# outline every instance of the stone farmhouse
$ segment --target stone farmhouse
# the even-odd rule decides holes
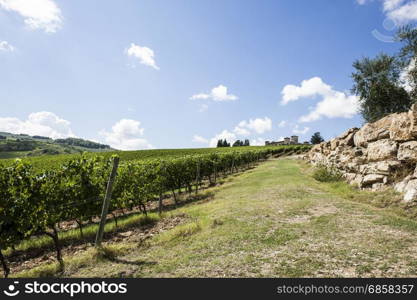
[[[302,143],[299,143],[299,137],[295,135],[294,135],[290,137],[286,137],[281,141],[267,141],[265,142],[265,146],[270,146],[287,145],[299,145]],[[304,142],[304,144],[309,144],[308,142]]]

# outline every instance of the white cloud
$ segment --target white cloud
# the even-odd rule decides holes
[[[318,77],[314,77],[307,80],[302,81],[300,86],[292,85],[286,85],[281,92],[282,98],[281,104],[284,105],[288,104],[290,102],[298,100],[301,98],[307,97],[327,94],[332,90],[330,86],[326,84]]]
[[[265,139],[263,138],[255,138],[257,139],[252,139],[250,143],[251,146],[264,146],[265,144]]]
[[[31,113],[26,120],[21,120],[17,118],[10,117],[0,118],[0,131],[13,133],[18,134],[22,133],[32,135],[38,135],[50,137],[55,139],[58,138],[75,137],[70,127],[70,122],[57,116],[57,115],[51,112],[46,112],[44,111],[42,112]]]
[[[302,129],[297,125],[296,125],[293,130],[293,133],[303,135],[305,135],[310,129],[309,127],[305,127]]]
[[[278,124],[278,127],[282,128],[286,126],[287,125],[287,121],[284,120],[282,121]]]
[[[209,142],[210,141],[205,138],[198,135],[194,135],[193,138],[193,142],[198,143],[204,144],[208,144]]]
[[[385,0],[383,3],[384,12],[385,11],[389,11],[395,9],[402,4],[405,0]]]
[[[236,135],[246,136],[250,135],[250,131],[244,128],[237,126],[236,126],[233,131],[234,131],[234,133],[238,134]]]
[[[263,118],[250,119],[249,121],[242,121],[235,127],[234,132],[240,135],[249,135],[249,130],[253,131],[259,134],[261,134],[272,129],[272,120],[267,117]]]
[[[386,10],[387,14],[387,17],[395,21],[400,24],[404,24],[412,21],[416,21],[417,19],[417,2],[415,1],[411,1],[399,6],[398,5],[391,7],[391,6]]]
[[[382,2],[383,10],[388,18],[394,21],[398,25],[405,24],[409,22],[416,21],[417,19],[417,1],[413,0],[379,0]],[[356,0],[357,4],[363,5],[373,0]]]
[[[161,69],[156,65],[156,64],[154,56],[154,51],[151,49],[147,47],[142,47],[133,43],[131,43],[130,47],[126,50],[126,54],[130,57],[132,57],[138,59],[140,63],[151,67],[157,70]]]
[[[219,85],[219,86],[213,88],[210,93],[204,93],[196,94],[190,97],[191,100],[204,100],[211,99],[214,101],[234,101],[238,99],[238,97],[232,94],[228,94],[228,89],[227,87],[223,85]]]
[[[56,3],[52,0],[0,0],[0,7],[8,11],[13,11],[17,13],[23,17],[25,24],[29,26],[29,28],[34,29],[39,29],[43,30],[48,33],[54,33],[62,27],[63,18],[60,10]]]
[[[285,86],[282,91],[282,99],[281,104],[285,105],[292,101],[296,101],[302,98],[312,97],[321,97],[321,99],[309,114],[301,117],[300,122],[309,122],[317,120],[323,117],[334,118],[340,117],[345,118],[352,118],[358,111],[359,104],[358,101],[358,97],[344,93],[339,91],[333,90],[331,86],[324,83],[320,77],[314,77],[310,79],[302,81],[301,86],[289,85]]]
[[[240,122],[237,126],[234,127],[233,131],[225,130],[215,136],[209,140],[203,137],[196,135],[193,138],[193,142],[204,143],[208,143],[210,147],[216,147],[219,139],[225,139],[231,144],[238,139],[238,136],[249,136],[253,134],[261,134],[268,131],[272,130],[272,121],[267,117],[263,118],[259,118],[251,119],[248,121],[245,120]],[[253,143],[260,144],[264,145],[265,140],[261,138],[254,137],[252,145]]]
[[[230,132],[227,130],[223,130],[222,132],[218,134],[210,140],[209,146],[212,147],[216,147],[219,139],[225,139],[230,143],[232,144],[236,139],[236,135],[234,133]]]
[[[6,41],[0,41],[0,51],[8,52],[12,52],[16,49],[12,45]]]
[[[116,149],[125,150],[133,150],[148,149],[152,149],[153,147],[146,139],[142,138],[144,133],[144,129],[140,127],[141,123],[139,121],[128,119],[122,119],[112,126],[111,132],[104,131],[104,130],[99,133],[104,137],[105,142],[111,146]]]

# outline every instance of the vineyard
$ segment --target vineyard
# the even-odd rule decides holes
[[[220,153],[238,151],[243,151],[265,149],[265,147],[259,146],[251,146],[247,147],[235,147],[213,148],[201,148],[179,149],[162,149],[148,150],[126,151],[111,151],[99,153],[85,152],[84,155],[88,158],[93,158],[98,155],[105,159],[111,158],[114,155],[118,155],[123,162],[141,160],[164,159],[187,156],[188,155],[193,155],[213,153]],[[30,163],[33,169],[41,171],[58,168],[65,163],[79,156],[79,154],[58,154],[60,155],[37,156],[21,158]],[[297,148],[310,147],[307,145],[294,145],[290,146],[278,147],[273,148],[278,151],[298,151]],[[9,165],[13,164],[15,159],[1,159],[0,161],[5,165]]]
[[[136,209],[147,215],[147,203],[156,202],[159,214],[164,210],[162,198],[170,196],[176,205],[179,193],[198,193],[204,184],[215,185],[219,177],[224,177],[230,174],[245,170],[260,161],[271,157],[305,152],[310,146],[295,145],[278,147],[251,147],[223,150],[213,149],[181,150],[154,150],[149,153],[145,151],[96,154],[85,154],[76,156],[57,158],[43,157],[42,160],[5,160],[0,166],[0,258],[5,278],[10,273],[5,252],[12,253],[16,246],[23,241],[45,235],[52,239],[56,253],[56,258],[60,265],[64,267],[59,236],[61,223],[71,221],[76,222],[82,239],[84,225],[91,223],[101,214],[103,200],[114,158],[117,154],[121,161],[114,184],[109,211],[121,210],[124,212]]]

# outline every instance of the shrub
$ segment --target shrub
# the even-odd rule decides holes
[[[340,181],[343,179],[342,174],[337,168],[333,167],[328,167],[323,165],[319,165],[314,171],[312,177],[316,180],[322,182],[333,182]]]

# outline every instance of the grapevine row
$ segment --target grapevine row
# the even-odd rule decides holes
[[[40,172],[34,169],[31,164],[22,160],[17,160],[10,165],[0,167],[0,259],[6,278],[10,272],[5,259],[2,250],[13,247],[23,240],[39,234],[45,234],[52,238],[56,250],[58,263],[63,267],[63,262],[58,235],[58,224],[65,221],[75,220],[79,226],[82,236],[82,224],[100,214],[105,189],[111,168],[112,159],[99,156],[93,157],[83,155],[64,163],[61,167]],[[176,158],[129,161],[121,164],[118,170],[110,205],[110,211],[118,209],[132,209],[137,206],[146,214],[146,203],[159,198],[161,203],[162,196],[171,192],[176,204],[178,191],[184,188],[191,193],[193,189],[196,193],[204,179],[211,184],[215,183],[220,173],[224,175],[234,172],[268,156],[284,152],[283,148],[265,148],[261,150],[246,150],[185,156]],[[299,146],[290,149],[297,151],[303,151],[307,147]]]

